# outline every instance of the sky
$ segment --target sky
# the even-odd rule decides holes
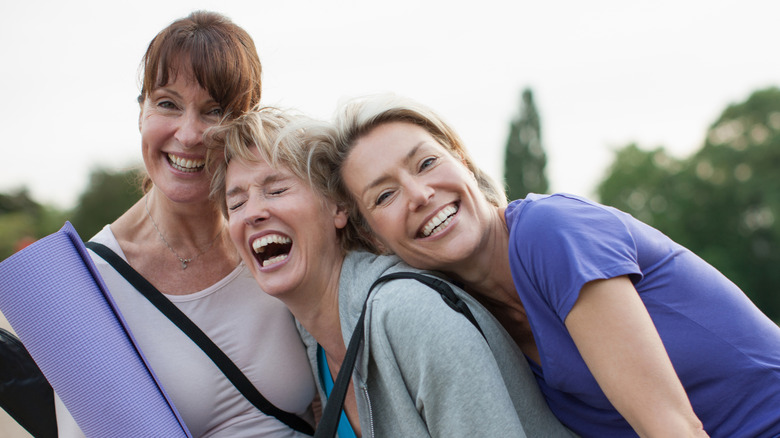
[[[446,0],[340,1],[306,0],[266,1],[139,0],[132,2],[6,0],[0,6],[0,90],[6,101],[0,108],[0,193],[27,187],[35,200],[62,208],[73,208],[93,168],[126,169],[141,164],[138,125],[138,66],[149,41],[167,24],[199,8],[223,13],[248,31],[256,43],[263,67],[263,103],[301,111],[328,120],[340,100],[389,91],[411,98],[435,110],[457,130],[480,166],[495,178],[502,178],[504,147],[511,119],[517,115],[522,89],[531,88],[542,121],[542,142],[548,157],[547,173],[552,189],[594,197],[596,185],[604,176],[616,150],[633,141],[647,150],[662,146],[681,159],[701,147],[707,129],[728,105],[744,101],[753,91],[780,84],[777,24],[780,2],[751,0],[602,0],[472,1]]]

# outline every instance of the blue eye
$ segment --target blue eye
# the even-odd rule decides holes
[[[157,106],[164,109],[175,109],[176,105],[172,102],[168,100],[164,100],[157,103]]]
[[[427,169],[435,163],[437,159],[436,157],[430,157],[423,160],[420,166],[420,171]]]
[[[380,194],[377,199],[375,205],[379,205],[385,202],[392,194],[392,193],[393,192],[387,191]]]

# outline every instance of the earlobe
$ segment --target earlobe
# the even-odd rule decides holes
[[[334,217],[334,224],[337,229],[342,229],[346,226],[348,219],[348,215],[345,209],[341,206],[336,206],[336,209]]]

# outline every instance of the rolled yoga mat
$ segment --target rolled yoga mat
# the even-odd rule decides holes
[[[142,355],[80,238],[69,222],[61,230],[39,240],[0,263],[0,309],[71,414],[87,437],[191,437],[186,427]]]

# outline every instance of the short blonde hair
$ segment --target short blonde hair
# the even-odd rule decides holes
[[[498,184],[476,165],[457,133],[439,116],[428,108],[410,99],[393,94],[382,94],[357,98],[346,102],[337,110],[334,122],[334,141],[318,143],[318,150],[312,154],[312,161],[321,162],[320,167],[328,169],[328,174],[323,176],[326,180],[323,190],[327,191],[330,197],[345,205],[350,221],[354,223],[362,242],[369,242],[367,249],[380,252],[373,233],[364,218],[360,213],[355,199],[348,191],[343,180],[343,166],[352,149],[359,140],[381,125],[394,122],[404,122],[414,124],[423,128],[452,155],[465,164],[475,177],[479,188],[489,203],[499,207],[508,205],[503,187]]]
[[[273,167],[283,167],[290,170],[295,176],[306,182],[325,200],[335,201],[337,205],[343,206],[329,188],[330,174],[327,161],[315,160],[315,151],[330,149],[322,145],[335,143],[335,131],[331,125],[299,114],[270,107],[258,107],[235,119],[209,129],[205,135],[208,148],[206,166],[212,173],[210,197],[220,208],[224,216],[228,215],[225,196],[226,188],[226,174],[229,163],[233,160],[250,163],[263,159]],[[349,220],[347,225],[338,232],[343,250],[362,249],[373,249],[359,234],[355,225]],[[259,152],[259,158],[253,151]]]

